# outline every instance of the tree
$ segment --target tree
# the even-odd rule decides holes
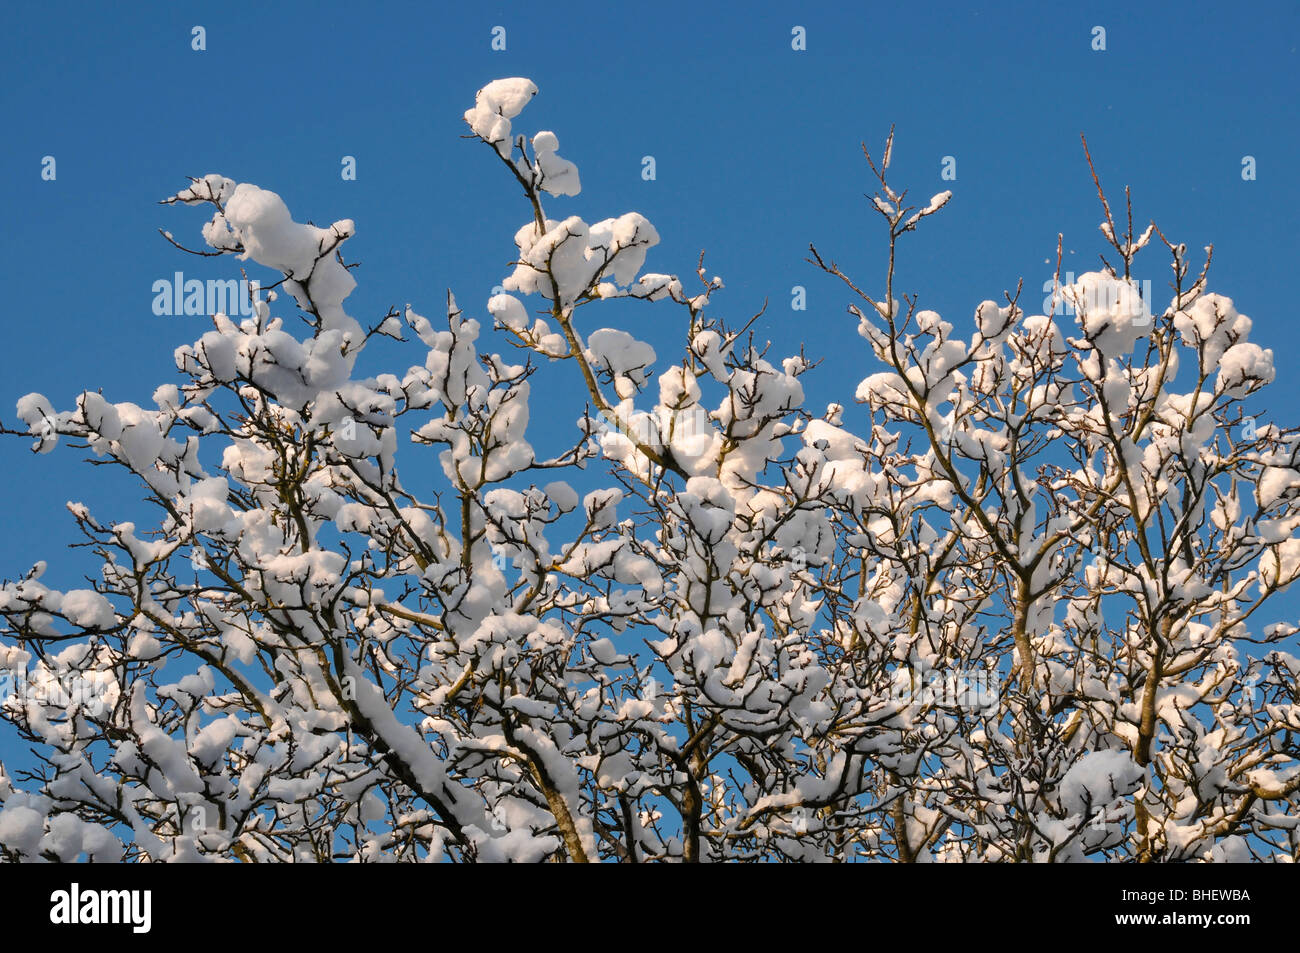
[[[899,242],[951,199],[942,192],[922,207],[888,181],[892,133],[877,166],[889,264],[878,294],[812,248],[811,262],[839,281],[881,369],[857,388],[868,424],[854,433],[841,405],[806,410],[801,378],[814,364],[801,354],[774,364],[748,331],[713,316],[721,284],[700,260],[692,294],[676,276],[640,272],[658,233],[636,212],[592,224],[545,214],[543,201],[579,193],[578,172],[549,131],[522,137],[511,126],[537,90],[528,79],[497,80],[480,90],[465,120],[528,199],[514,268],[487,308],[492,337],[448,295],[444,320],[393,310],[368,331],[343,308],[355,284],[342,244],[354,233],[296,223],[277,194],[214,174],[197,180],[166,202],[213,208],[203,236],[211,252],[248,260],[281,274],[239,324],[220,313],[211,331],[175,352],[182,381],[154,392],[155,409],[79,396],[73,409],[58,411],[41,394],[18,402],[21,433],[43,454],[63,440],[131,473],[152,507],[150,529],[69,504],[99,570],[90,589],[59,591],[41,584],[42,564],[0,589],[5,718],[40,759],[36,769],[0,770],[0,848],[8,860],[1300,860],[1296,626],[1266,621],[1265,605],[1300,575],[1297,431],[1243,416],[1273,375],[1272,354],[1247,340],[1250,324],[1155,226],[1121,232],[1098,181],[1114,263],[1057,287],[1037,315],[1019,292],[975,308],[974,327],[963,333],[893,285]],[[654,349],[620,329],[590,327],[595,307],[628,297],[684,312],[685,347],[656,377]],[[540,451],[527,438],[531,388],[552,374],[575,373],[586,387],[571,445]],[[1173,262],[1170,303],[1158,315],[1131,268],[1158,235]],[[398,373],[354,374],[358,354],[378,335],[409,342],[422,362]],[[398,475],[403,459],[435,453],[446,481],[424,496]],[[285,328],[281,287],[308,321],[301,339]]]

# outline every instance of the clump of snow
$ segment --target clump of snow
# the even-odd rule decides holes
[[[588,226],[580,217],[573,216],[561,222],[547,220],[545,231],[539,235],[536,223],[531,222],[521,228],[514,238],[520,252],[519,264],[503,284],[506,289],[526,293],[539,293],[548,298],[557,298],[566,311],[602,276],[609,275],[618,285],[629,286],[643,265],[647,250],[659,243],[659,235],[650,222],[638,213],[632,212]]]
[[[1247,340],[1252,326],[1251,319],[1238,313],[1231,299],[1218,294],[1208,293],[1200,296],[1188,306],[1174,314],[1173,322],[1183,344],[1201,351],[1204,366],[1208,370],[1216,366],[1226,351],[1235,344]]]
[[[497,149],[502,156],[508,156],[510,151],[511,122],[531,100],[538,90],[535,84],[526,78],[515,77],[495,80],[477,92],[474,107],[466,111],[464,118],[474,133]]]
[[[1123,280],[1102,272],[1088,272],[1079,276],[1076,282],[1063,288],[1061,292],[1063,299],[1072,306],[1084,337],[1106,357],[1119,357],[1132,351],[1138,338],[1151,323],[1150,312],[1142,299],[1136,282]]]
[[[294,295],[305,309],[315,311],[320,318],[322,330],[350,334],[359,341],[360,325],[343,311],[342,302],[357,285],[351,274],[335,257],[336,249],[356,232],[351,219],[338,221],[327,229],[294,222],[287,207],[279,195],[248,183],[240,183],[225,207],[224,220],[245,249],[240,258],[251,258],[262,265],[282,271],[304,292]]]
[[[609,374],[613,379],[616,391],[622,400],[630,397],[644,386],[650,378],[649,368],[657,358],[653,348],[647,343],[638,340],[626,332],[614,329],[604,328],[592,332],[588,337],[586,355],[593,370]]]
[[[63,595],[60,610],[69,622],[81,628],[107,628],[113,624],[115,616],[112,606],[103,595],[92,590],[70,590]]]
[[[1135,763],[1127,750],[1112,749],[1087,753],[1071,766],[1061,781],[1060,794],[1063,808],[1070,814],[1081,814],[1089,810],[1095,813],[1101,806],[1134,792],[1143,778],[1143,769]]]
[[[11,798],[0,812],[0,843],[9,848],[30,855],[34,855],[44,833],[45,815],[18,798]]]
[[[522,303],[513,295],[499,294],[490,298],[487,303],[487,309],[502,327],[518,332],[525,330],[528,324],[528,316]]]
[[[1240,342],[1228,348],[1219,360],[1215,389],[1217,393],[1241,397],[1258,387],[1271,382],[1274,378],[1273,352],[1254,343]]]
[[[557,196],[574,196],[580,193],[580,184],[577,166],[572,162],[557,155],[558,139],[553,132],[543,131],[536,134],[533,139],[533,145],[536,161],[533,167],[534,180],[541,190]]]

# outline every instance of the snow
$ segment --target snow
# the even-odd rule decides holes
[[[613,377],[617,394],[621,398],[627,398],[643,388],[650,379],[650,367],[656,359],[655,352],[649,344],[639,341],[624,331],[606,328],[594,331],[588,336],[586,353],[587,359],[593,370],[606,372]]]
[[[928,214],[932,213],[942,208],[951,198],[953,193],[949,189],[932,196],[924,210]]]
[[[529,222],[516,233],[515,241],[520,250],[519,264],[504,283],[504,289],[528,294],[537,293],[557,300],[566,311],[604,275],[610,275],[618,285],[629,286],[643,265],[647,250],[660,242],[658,233],[642,215],[633,212],[589,226],[575,215],[559,222],[548,219],[544,233],[539,234],[535,223]]]
[[[528,324],[528,315],[519,299],[511,295],[499,294],[490,298],[487,303],[488,310],[502,327],[519,332],[525,330]]]
[[[1246,340],[1253,324],[1248,317],[1238,314],[1230,298],[1209,292],[1198,297],[1188,306],[1174,315],[1174,324],[1184,345],[1198,350],[1206,370],[1213,369],[1228,348],[1238,341]]]
[[[277,194],[247,183],[240,183],[226,204],[224,222],[244,247],[241,259],[251,258],[259,264],[282,271],[293,281],[289,289],[302,288],[302,292],[294,292],[302,305],[313,307],[320,318],[322,329],[360,338],[361,326],[343,311],[342,303],[357,285],[351,274],[335,257],[336,249],[355,233],[354,222],[344,219],[325,229],[294,222],[286,205]]]
[[[553,481],[545,486],[543,490],[546,495],[554,504],[560,512],[567,512],[576,508],[579,503],[579,497],[569,484],[563,481]]]
[[[679,861],[692,850],[679,809],[688,790],[703,794],[699,860],[895,859],[890,810],[921,861],[1132,858],[1134,800],[1141,791],[1163,860],[1234,861],[1297,828],[1293,794],[1248,803],[1249,784],[1281,790],[1300,769],[1272,740],[1300,729],[1296,655],[1256,646],[1293,644],[1297,629],[1260,602],[1300,577],[1300,482],[1285,421],[1254,393],[1276,377],[1275,361],[1228,299],[1196,288],[1153,324],[1136,282],[1086,273],[1034,316],[990,299],[950,320],[914,297],[858,311],[861,407],[816,377],[817,344],[793,354],[740,330],[744,299],[721,301],[722,281],[688,259],[689,293],[675,274],[642,271],[661,235],[642,214],[531,219],[515,232],[516,259],[428,319],[420,302],[369,318],[387,338],[359,360],[364,338],[344,307],[356,284],[340,252],[357,230],[349,218],[324,229],[297,222],[276,192],[210,174],[173,197],[177,205],[220,205],[202,231],[210,247],[279,273],[289,297],[258,293],[251,316],[216,314],[175,349],[173,383],[143,383],[144,406],[79,387],[63,411],[38,393],[18,401],[18,429],[43,453],[65,439],[140,484],[144,516],[124,497],[67,506],[98,559],[82,588],[56,589],[44,563],[0,586],[0,705],[54,768],[49,780],[0,772],[0,845],[27,857],[119,859],[126,839],[141,860],[309,861],[324,842],[358,860],[608,860],[631,848],[643,859]],[[580,193],[579,173],[551,131],[511,138],[536,85],[518,77],[485,85],[465,121],[502,159],[471,149],[535,209]],[[1154,617],[1170,619],[1148,784],[1136,762]],[[909,213],[908,229],[951,201],[944,191]],[[885,185],[879,208],[901,221],[904,196]],[[1279,418],[1246,437],[1238,410]],[[176,830],[172,811],[207,819],[204,831]],[[1238,835],[1215,833],[1244,806]],[[1009,638],[1017,609],[1029,644]]]
[[[1070,767],[1060,783],[1060,798],[1063,806],[1069,814],[1094,813],[1105,804],[1132,793],[1143,779],[1143,770],[1133,760],[1128,751],[1119,749],[1088,752]]]
[[[1288,467],[1264,467],[1256,485],[1257,500],[1261,508],[1269,508],[1282,498],[1300,482],[1300,474]]]
[[[588,519],[595,528],[608,528],[613,525],[617,518],[617,508],[622,499],[622,491],[615,489],[603,489],[590,492],[583,498],[583,506]]]
[[[196,760],[205,765],[212,766],[223,756],[239,730],[239,721],[231,716],[216,720],[198,732],[189,747],[190,753]]]
[[[1136,282],[1122,280],[1101,272],[1088,272],[1079,276],[1076,282],[1063,288],[1061,292],[1063,298],[1073,309],[1083,335],[1103,356],[1116,357],[1131,353],[1137,339],[1152,322],[1146,304],[1142,300]]]
[[[0,812],[0,843],[9,848],[30,855],[34,855],[44,833],[44,814],[16,799],[11,799]]]
[[[465,120],[476,135],[495,147],[504,158],[510,151],[511,123],[538,92],[537,86],[528,79],[515,77],[496,80],[479,90],[475,98],[475,106],[464,114]]]
[[[535,181],[542,190],[556,196],[573,196],[579,194],[580,186],[578,170],[575,164],[558,156],[556,152],[558,148],[558,139],[553,132],[544,131],[536,134],[532,141],[536,159],[533,169]]]
[[[1215,389],[1218,393],[1240,396],[1261,385],[1271,383],[1274,378],[1273,353],[1271,349],[1266,350],[1253,343],[1241,342],[1228,347],[1219,360]]]
[[[106,628],[111,626],[116,619],[111,603],[102,595],[92,590],[73,590],[63,594],[60,610],[70,623],[81,628]]]

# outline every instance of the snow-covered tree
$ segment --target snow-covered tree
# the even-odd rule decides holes
[[[243,321],[213,316],[213,329],[177,348],[179,383],[163,383],[145,408],[87,390],[63,411],[32,393],[17,403],[35,450],[87,448],[98,460],[130,471],[153,508],[146,514],[105,514],[68,504],[94,557],[93,588],[60,591],[43,584],[44,563],[0,588],[0,700],[10,736],[34,752],[30,765],[0,764],[0,851],[10,860],[720,860],[1076,861],[1300,859],[1300,660],[1285,651],[1298,629],[1269,615],[1274,601],[1300,575],[1300,460],[1295,432],[1244,415],[1274,373],[1272,353],[1247,340],[1251,323],[1155,228],[1122,231],[1102,196],[1113,262],[1062,286],[1029,314],[1016,295],[981,303],[967,327],[943,319],[893,288],[899,241],[950,201],[946,191],[918,206],[888,181],[892,135],[878,166],[868,153],[888,239],[883,284],[854,278],[813,249],[811,261],[842,282],[865,342],[858,413],[807,410],[802,354],[772,362],[750,333],[715,316],[722,280],[642,272],[655,228],[637,212],[589,224],[544,208],[580,192],[578,171],[551,132],[517,135],[513,126],[537,88],[525,78],[495,80],[464,115],[473,136],[527,197],[516,262],[478,318],[450,296],[434,322],[407,308],[366,329],[344,306],[355,283],[341,247],[354,234],[350,220],[325,228],[295,222],[277,194],[215,174],[166,201],[212,209],[203,253],[233,255],[279,273]],[[588,399],[565,446],[535,447],[529,440],[530,395],[557,375],[575,375]],[[678,310],[685,346],[664,363],[628,330],[599,327],[598,309],[612,298]],[[1163,309],[1143,298],[1132,261],[1154,235],[1173,264]],[[357,358],[376,336],[406,341],[418,364],[363,377]],[[402,480],[435,459],[441,486]],[[307,319],[301,337],[285,321],[286,305]]]

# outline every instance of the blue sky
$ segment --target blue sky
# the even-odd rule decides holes
[[[1096,266],[1101,215],[1078,141],[1084,131],[1112,197],[1133,186],[1137,220],[1155,219],[1173,239],[1216,248],[1212,285],[1255,320],[1254,340],[1274,349],[1283,372],[1258,410],[1292,423],[1300,385],[1285,370],[1300,356],[1291,305],[1297,251],[1300,145],[1295,119],[1299,17],[1295,3],[999,4],[947,9],[926,4],[498,4],[312,4],[6,4],[0,36],[4,133],[0,157],[4,348],[0,349],[0,419],[12,427],[17,397],[39,390],[65,410],[83,388],[147,405],[157,384],[178,381],[170,354],[207,330],[207,318],[154,316],[152,283],[181,269],[187,277],[238,277],[237,261],[189,258],[166,245],[158,227],[197,247],[202,214],[155,204],[186,184],[185,176],[216,172],[280,192],[299,221],[356,220],[347,259],[362,262],[347,310],[368,326],[394,304],[437,318],[448,287],[473,316],[508,270],[514,232],[529,216],[516,187],[483,146],[459,139],[475,90],[494,77],[530,76],[542,90],[516,128],[554,130],[583,175],[582,195],[550,201],[549,214],[596,220],[634,210],[646,215],[663,236],[646,268],[690,277],[700,250],[727,285],[714,310],[739,323],[770,300],[758,329],[779,357],[799,349],[826,360],[808,383],[813,407],[851,398],[856,382],[877,368],[835,284],[803,261],[810,241],[874,285],[883,272],[882,224],[861,197],[871,186],[858,141],[878,151],[892,122],[898,125],[892,178],[920,200],[951,187],[954,201],[903,247],[898,285],[963,329],[977,304],[1026,279],[1026,306],[1035,311],[1059,232],[1065,232],[1065,268],[1081,273]],[[106,520],[151,519],[134,486],[85,465],[66,448],[39,459],[12,437],[1,441],[0,578],[12,578],[47,558],[51,585],[68,585],[88,569],[63,502],[77,498]],[[583,404],[564,367],[545,368],[534,402],[533,443],[555,449],[568,440]],[[674,308],[604,312],[655,345],[666,362],[682,338]],[[424,358],[415,347],[384,346],[367,355],[366,369],[401,371]],[[1137,275],[1164,282],[1167,262],[1152,249]],[[792,286],[808,288],[808,311],[790,311]],[[341,180],[342,156],[357,157],[357,181]],[[957,159],[957,181],[940,181],[942,157]],[[492,27],[506,27],[507,51],[490,49]],[[57,180],[41,181],[41,158],[56,157]],[[1258,180],[1241,180],[1244,155],[1256,157]],[[207,50],[191,50],[192,26],[205,26]],[[807,50],[791,50],[792,27],[806,28]],[[656,157],[656,181],[641,180],[644,155]],[[1106,51],[1091,50],[1093,26],[1106,28]]]

